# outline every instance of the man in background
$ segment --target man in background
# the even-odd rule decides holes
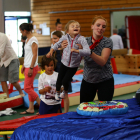
[[[118,36],[118,31],[115,27],[115,29],[113,29],[113,34],[110,38],[112,39],[113,43],[113,50],[119,49],[123,49],[124,48],[121,36],[119,34]]]

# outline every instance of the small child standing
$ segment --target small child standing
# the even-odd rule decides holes
[[[48,57],[52,56],[53,52],[59,48],[61,47],[61,43],[65,40],[67,40],[68,44],[68,46],[67,47],[63,49],[63,53],[61,61],[60,71],[59,72],[57,81],[56,86],[56,91],[57,91],[55,95],[55,99],[59,101],[61,99],[59,98],[64,98],[67,93],[68,95],[68,89],[69,83],[72,79],[72,78],[76,72],[80,64],[83,55],[84,56],[89,56],[91,53],[89,47],[85,38],[79,34],[80,32],[80,25],[77,21],[73,20],[72,20],[68,22],[65,27],[65,31],[67,34],[62,36],[58,42],[56,42],[47,55],[47,57]],[[60,90],[62,84],[64,86],[64,90],[60,95]],[[78,45],[76,44],[81,44],[83,48],[84,49],[80,49]],[[69,110],[65,111],[66,112]]]
[[[39,94],[41,94],[40,100],[41,99],[39,110],[39,114],[41,115],[46,114],[56,113],[60,113],[62,112],[61,105],[61,101],[59,101],[59,102],[55,100],[56,87],[56,83],[58,75],[58,73],[54,71],[54,70],[56,63],[55,58],[53,57],[48,58],[44,55],[42,58],[41,65],[41,69],[44,70],[45,70],[45,72],[39,76],[39,82],[38,86]]]

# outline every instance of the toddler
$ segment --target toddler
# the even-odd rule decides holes
[[[68,93],[68,89],[69,83],[72,79],[72,78],[75,74],[80,64],[83,55],[84,56],[89,56],[91,53],[89,47],[85,38],[86,37],[81,36],[80,33],[80,25],[77,21],[73,20],[71,20],[66,24],[65,29],[66,35],[64,35],[60,38],[58,42],[56,42],[47,55],[47,57],[48,57],[52,56],[53,52],[57,50],[57,49],[61,47],[61,43],[65,40],[67,40],[68,44],[68,46],[67,47],[63,49],[63,53],[61,61],[60,71],[59,72],[57,81],[56,86],[56,91],[55,98],[58,102],[60,99],[60,98],[64,98]],[[62,84],[64,86],[64,90],[60,95],[60,90]],[[76,44],[81,44],[83,48],[84,49],[80,49],[79,46],[79,45]]]

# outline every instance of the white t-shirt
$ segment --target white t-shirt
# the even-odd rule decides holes
[[[52,105],[61,104],[61,101],[56,101],[55,99],[56,87],[56,83],[58,75],[58,73],[54,71],[52,75],[48,75],[45,73],[41,74],[39,77],[38,86],[38,90],[40,90],[47,86],[51,86],[52,88],[51,92],[49,93],[48,91],[45,95],[41,95],[40,98],[44,103],[48,105]]]
[[[53,38],[53,33],[57,30],[51,32],[51,38]],[[65,35],[65,32],[64,31],[60,31],[64,34],[62,35]]]
[[[27,43],[25,42],[24,50],[25,49],[24,63],[25,68],[29,68],[31,64],[33,56],[32,48],[32,44],[35,43],[36,43],[38,47],[38,41],[36,37],[34,35],[32,38],[31,37]],[[37,52],[37,57],[34,67],[38,65],[38,49]]]
[[[109,38],[111,38],[113,42],[113,50],[119,49],[123,49],[124,48],[121,36],[119,35],[113,35]]]

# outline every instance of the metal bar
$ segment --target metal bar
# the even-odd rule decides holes
[[[64,13],[77,12],[81,12],[86,11],[84,12],[89,11],[100,11],[113,10],[117,10],[130,9],[136,9],[140,8],[140,7],[123,7],[121,8],[111,8],[101,9],[103,8],[99,9],[91,9],[77,10],[71,10],[61,11],[57,11],[53,12],[53,11],[48,13],[51,13],[49,14],[58,13]]]

